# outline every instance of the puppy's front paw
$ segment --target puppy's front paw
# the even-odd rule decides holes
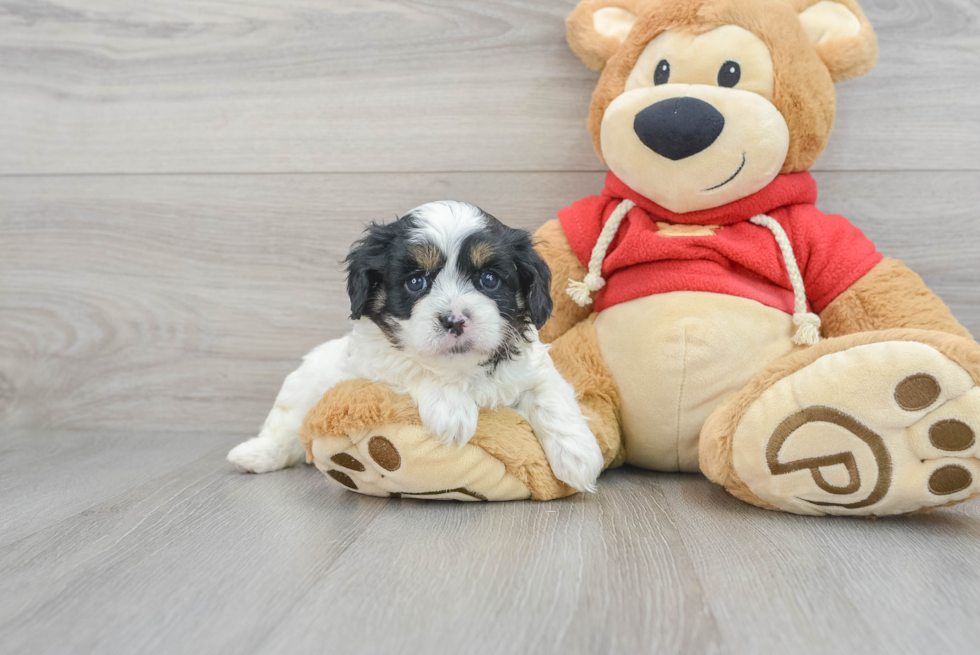
[[[439,442],[445,445],[456,444],[459,448],[469,442],[476,431],[479,413],[477,405],[469,398],[461,394],[452,397],[446,389],[440,393],[431,393],[420,399],[419,412],[423,425]]]
[[[593,434],[586,427],[585,434],[573,437],[565,436],[554,439],[545,451],[555,477],[577,490],[592,493],[596,492],[596,481],[604,466],[603,455]]]
[[[227,458],[239,471],[246,473],[263,473],[275,471],[291,466],[298,460],[290,450],[290,448],[285,448],[275,440],[260,436],[248,440],[235,447],[228,453]]]

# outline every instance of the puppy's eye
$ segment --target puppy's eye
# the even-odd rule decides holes
[[[740,79],[741,73],[739,63],[729,60],[722,65],[719,71],[717,79],[719,86],[730,88],[736,86]]]
[[[406,282],[406,287],[410,292],[417,293],[426,289],[428,285],[428,280],[424,275],[418,274],[412,274]]]
[[[670,77],[670,66],[668,61],[664,59],[657,64],[654,74],[654,84],[659,85],[667,83]]]
[[[480,283],[482,287],[488,290],[494,290],[500,285],[500,279],[495,273],[487,271],[482,273],[480,279]]]

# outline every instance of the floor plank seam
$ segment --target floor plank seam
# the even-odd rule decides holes
[[[332,560],[317,577],[317,581],[326,578],[339,566],[345,555],[354,545],[358,543],[368,529],[388,508],[388,503],[393,502],[388,499],[379,498],[375,499],[379,504],[385,503],[361,528],[358,534],[338,551],[332,555]],[[308,601],[312,593],[319,589],[314,583],[299,596],[282,612],[280,616],[288,616],[297,607]],[[255,652],[261,652],[266,643],[275,633],[279,627],[278,623],[270,622],[270,626],[261,637],[257,638]],[[349,495],[348,492],[330,488],[334,492]]]
[[[220,457],[220,461],[224,462],[223,456],[230,446],[223,445],[217,447],[200,457],[184,464],[166,473],[136,484],[107,498],[94,502],[75,512],[6,544],[0,545],[0,555],[25,541],[85,514],[96,510],[100,507],[109,506],[120,499],[143,487],[151,487],[157,490],[161,489],[166,480],[174,478],[174,473],[178,471],[198,465],[210,458]],[[217,468],[194,479],[190,484],[196,484],[215,473]]]

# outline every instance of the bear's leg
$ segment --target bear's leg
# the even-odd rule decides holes
[[[972,340],[935,331],[900,329],[839,336],[793,353],[766,368],[747,387],[724,402],[706,421],[700,439],[700,462],[704,474],[736,496],[758,506],[803,514],[876,515],[899,514],[962,502],[980,494],[980,445],[977,441],[980,424],[980,346]]]
[[[398,396],[383,385],[355,379],[331,388],[307,416],[301,431],[308,459],[336,483],[350,490],[376,496],[469,500],[556,499],[576,492],[554,477],[543,450],[526,421],[509,409],[481,412],[476,433],[469,443],[461,447],[442,445],[422,428],[418,413],[408,396]],[[623,458],[618,429],[618,391],[600,357],[591,320],[574,327],[555,341],[551,353],[559,370],[576,388],[583,413],[590,419],[589,426],[598,440],[606,467],[620,464]]]
[[[589,426],[598,441],[605,460],[604,469],[618,467],[624,462],[626,454],[621,440],[620,423],[621,398],[618,387],[601,354],[594,324],[595,314],[575,326],[553,342],[550,354],[559,372],[575,389],[581,410],[589,420]]]
[[[569,495],[575,490],[563,486],[551,473],[544,455],[523,419],[510,410],[481,413],[476,433],[467,445],[443,445],[426,431],[409,397],[396,395],[384,385],[363,380],[350,380],[331,388],[306,418],[301,432],[309,461],[334,482],[351,491],[373,496],[460,500],[510,500],[531,498],[548,499]]]

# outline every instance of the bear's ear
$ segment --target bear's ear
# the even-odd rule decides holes
[[[566,20],[567,38],[570,46],[586,65],[595,70],[602,70],[607,62],[623,43],[637,19],[636,8],[638,0],[582,0]]]
[[[875,33],[870,23],[858,4],[853,0],[796,0],[801,24],[809,39],[816,49],[817,53],[830,72],[834,82],[850,79],[871,72],[878,60],[878,45]]]

